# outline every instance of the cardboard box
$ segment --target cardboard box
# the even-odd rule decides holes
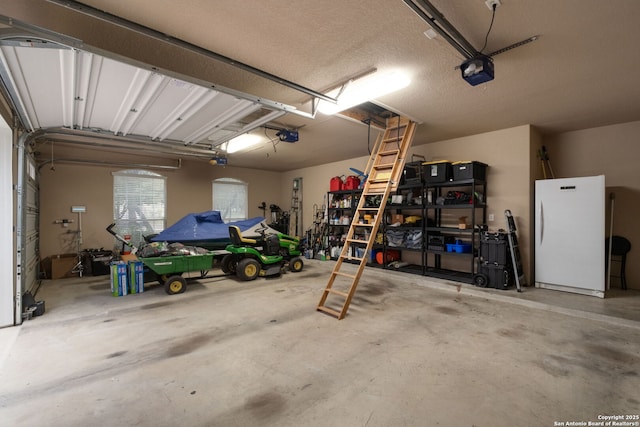
[[[132,294],[140,293],[144,292],[144,264],[140,261],[129,261],[127,265],[128,269],[127,274],[128,272],[129,293]]]
[[[466,216],[461,216],[463,217],[459,217],[458,226],[459,229],[467,229],[468,227],[467,222],[466,224],[467,218]]]
[[[51,257],[51,272],[50,279],[59,279],[67,277],[73,277],[76,275],[72,271],[74,267],[78,262],[78,258],[76,254],[63,254],[59,255],[55,255]]]
[[[120,260],[126,262],[139,260],[137,256],[134,254],[129,253],[127,254],[121,254],[120,256]]]
[[[113,296],[122,296],[127,295],[128,282],[127,279],[127,264],[123,262],[113,262],[110,266],[111,291]]]
[[[392,214],[391,217],[391,224],[395,224],[398,223],[402,224],[404,221],[404,216],[401,214]]]

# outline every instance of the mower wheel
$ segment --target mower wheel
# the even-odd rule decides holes
[[[179,275],[170,276],[165,282],[164,285],[165,292],[170,295],[178,294],[179,293],[183,293],[186,291],[187,283],[183,277]]]
[[[233,255],[225,255],[222,260],[221,263],[221,268],[223,272],[223,273],[228,274],[230,273],[235,274],[236,270],[236,265],[235,260]]]
[[[248,281],[254,280],[259,274],[261,269],[260,264],[258,261],[252,258],[245,258],[238,262],[236,272],[237,275],[241,280]]]
[[[304,265],[303,259],[300,257],[295,257],[291,259],[289,263],[289,267],[290,271],[295,272],[299,272],[303,269]]]

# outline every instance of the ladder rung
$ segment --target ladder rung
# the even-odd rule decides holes
[[[357,223],[359,224],[351,224],[355,227],[373,227],[373,224]]]
[[[356,277],[356,275],[349,274],[345,273],[337,272],[333,272],[334,275],[346,277],[353,279],[357,278]]]
[[[369,242],[368,240],[354,239],[346,239],[347,242],[356,243],[364,244],[368,244]]]
[[[397,149],[393,149],[391,150],[387,150],[378,152],[378,156],[394,155],[395,154],[399,153],[399,150]]]
[[[342,257],[343,259],[355,261],[361,261],[365,258],[359,257],[346,255]]]
[[[317,310],[325,312],[334,316],[339,317],[341,313],[337,311],[327,307],[323,306],[319,306],[318,305]]]
[[[385,163],[387,164],[382,164],[376,165],[375,164],[374,169],[379,170],[381,170],[393,168],[394,164],[395,163]]]
[[[328,288],[324,290],[326,291],[325,292],[338,295],[343,297],[346,298],[350,295],[346,292],[338,290],[336,290],[332,288]]]

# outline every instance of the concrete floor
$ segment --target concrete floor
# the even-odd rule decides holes
[[[0,364],[0,425],[19,426],[422,426],[555,426],[568,422],[597,422],[604,415],[640,415],[640,291],[616,292],[604,299],[526,287],[523,292],[489,290],[370,268],[366,269],[346,320],[339,321],[314,310],[334,263],[308,260],[302,273],[244,283],[231,278],[208,278],[191,281],[185,294],[168,296],[160,286],[149,287],[145,293],[116,298],[110,295],[107,275],[44,282],[36,298],[46,301],[46,314],[25,322],[21,327],[0,329]]]

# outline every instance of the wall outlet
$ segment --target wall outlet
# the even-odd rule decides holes
[[[493,222],[495,219],[493,212],[492,214],[491,212],[488,216],[488,220],[489,222]]]
[[[485,3],[489,9],[493,11],[494,6],[494,4],[496,9],[501,5],[501,1],[499,0],[486,0]]]

